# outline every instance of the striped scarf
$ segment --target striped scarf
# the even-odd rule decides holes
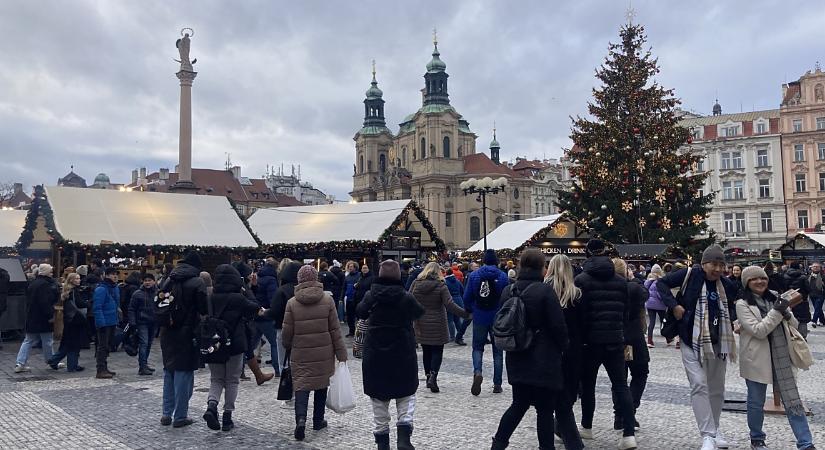
[[[785,328],[789,324],[785,319],[778,326],[774,328],[768,336],[770,346],[774,386],[779,390],[781,399],[788,415],[804,416],[805,412],[799,393],[791,359]],[[772,306],[765,299],[755,294],[757,306],[764,319]]]
[[[697,354],[699,361],[703,361],[703,352],[706,359],[715,354],[710,333],[710,327],[708,310],[707,285],[703,281],[700,296],[697,302],[692,333],[692,348]],[[736,345],[731,324],[726,293],[721,280],[716,280],[716,289],[719,296],[719,309],[717,320],[723,324],[719,327],[719,336],[720,352],[714,356],[723,360],[736,361]]]

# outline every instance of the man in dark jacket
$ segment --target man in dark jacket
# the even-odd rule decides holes
[[[54,313],[54,306],[59,298],[59,287],[52,277],[53,269],[50,264],[39,264],[38,269],[38,275],[29,284],[26,294],[27,307],[25,329],[25,337],[16,358],[15,373],[27,372],[31,369],[26,365],[32,345],[39,340],[42,344],[44,358],[47,364],[53,355],[53,330],[51,321]]]
[[[261,308],[268,309],[272,307],[273,301],[279,288],[277,273],[274,265],[275,259],[268,259],[266,263],[260,268],[257,274],[257,286],[255,290],[255,296],[258,303]],[[279,348],[277,342],[277,329],[280,329],[273,320],[265,317],[256,316],[254,322],[256,332],[251,341],[255,343],[254,348],[257,348],[257,343],[261,340],[262,336],[265,337],[270,346],[271,363],[277,377],[283,366],[279,362],[282,358],[278,355],[283,353]]]
[[[501,307],[500,295],[509,282],[507,275],[498,268],[498,258],[494,249],[487,249],[484,253],[483,261],[485,265],[470,274],[464,294],[464,307],[467,312],[472,314],[473,338],[472,342],[473,382],[471,389],[471,394],[476,396],[480,394],[483,380],[482,367],[484,349],[489,339],[492,347],[494,366],[493,385],[493,393],[502,393],[503,363],[503,352],[494,344],[492,336],[492,327],[496,314]]]
[[[675,270],[657,281],[656,285],[662,301],[672,310],[677,322],[678,334],[682,341],[681,350],[683,363],[691,389],[691,404],[703,442],[703,448],[727,448],[728,444],[719,431],[721,410],[724,402],[726,363],[735,361],[736,354],[733,342],[732,323],[736,320],[735,301],[739,287],[723,276],[726,264],[723,251],[719,245],[713,244],[703,251],[700,266]],[[679,303],[670,290],[682,287],[684,282],[684,289]]]
[[[128,312],[128,319],[130,327],[134,327],[137,331],[139,344],[138,353],[138,358],[139,368],[138,375],[152,375],[155,369],[148,365],[148,359],[155,334],[156,324],[153,306],[153,302],[157,292],[155,284],[155,276],[148,272],[142,276],[142,284],[140,288],[133,293],[129,303]]]
[[[786,290],[797,289],[802,296],[803,301],[791,309],[794,316],[798,321],[798,330],[803,337],[807,337],[808,333],[808,324],[812,319],[808,300],[809,296],[809,288],[807,278],[799,262],[793,262],[784,275],[785,286]]]
[[[199,322],[199,306],[206,304],[207,289],[203,280],[199,275],[202,269],[201,257],[194,251],[190,251],[171,272],[166,283],[173,283],[168,289],[181,294],[174,301],[181,301],[174,323],[157,323],[161,328],[161,346],[164,368],[162,425],[167,426],[171,424],[178,428],[190,425],[194,422],[188,416],[189,401],[193,392],[194,372],[199,366],[199,352],[194,342],[195,332]],[[167,286],[161,286],[160,290],[167,290]]]
[[[363,320],[370,319],[363,349],[362,372],[364,393],[371,398],[375,425],[374,436],[379,449],[389,449],[390,415],[389,410],[390,400],[395,399],[399,414],[397,420],[398,448],[413,448],[410,443],[415,405],[415,395],[419,382],[415,338],[412,323],[424,314],[424,309],[402,285],[399,265],[394,260],[387,260],[381,263],[378,279],[371,283],[370,289],[357,307],[357,317]]]
[[[809,296],[810,300],[813,305],[814,313],[811,322],[811,326],[816,328],[818,323],[825,326],[825,316],[823,313],[823,303],[825,303],[825,279],[823,275],[820,263],[813,263],[811,266],[811,273],[807,279],[807,283],[809,290]],[[0,297],[2,296],[2,292],[0,292]]]
[[[337,312],[339,321],[343,323],[345,320],[344,303],[345,281],[345,274],[339,261],[333,259],[333,266],[329,271],[337,278],[338,282],[337,292],[335,292],[334,298],[336,301]]]
[[[132,271],[127,277],[119,286],[120,290],[120,310],[123,317],[128,317],[128,310],[130,306],[130,302],[133,294],[142,287],[143,281],[140,272]]]
[[[97,333],[95,356],[97,369],[96,378],[107,379],[114,377],[115,372],[108,370],[107,360],[114,337],[115,328],[119,320],[120,298],[120,290],[117,285],[118,275],[117,270],[112,267],[106,267],[103,280],[95,289],[93,296],[93,306],[95,322]]]
[[[594,238],[589,241],[586,248],[588,258],[583,265],[583,272],[575,278],[575,284],[582,292],[581,303],[585,311],[586,329],[584,333],[583,364],[581,389],[582,419],[582,438],[592,439],[592,422],[595,409],[595,387],[599,367],[603,365],[611,382],[611,390],[616,400],[616,407],[623,424],[623,435],[619,442],[619,449],[636,448],[635,435],[635,420],[632,399],[627,384],[624,347],[625,343],[624,328],[631,312],[627,279],[616,274],[613,262],[606,254],[606,247],[603,241]]]
[[[321,262],[318,277],[323,286],[324,291],[330,292],[336,305],[336,314],[340,303],[340,298],[341,286],[339,277],[330,271],[327,262]]]
[[[274,296],[271,308],[265,316],[269,320],[273,320],[274,326],[277,331],[277,335],[276,339],[279,358],[277,367],[278,371],[282,370],[285,362],[286,353],[286,349],[284,348],[281,334],[283,326],[283,322],[287,303],[294,295],[294,290],[298,283],[297,279],[297,275],[302,265],[296,261],[292,261],[285,266],[281,274],[281,284]],[[273,367],[275,367],[275,361],[273,358]]]

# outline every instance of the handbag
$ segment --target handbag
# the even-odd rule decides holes
[[[56,304],[54,305],[53,326],[53,340],[62,340],[64,329],[64,309],[63,300],[61,300]]]
[[[669,341],[677,337],[679,333],[678,326],[678,320],[673,312],[673,308],[668,308],[663,324],[659,333]],[[675,296],[676,303],[680,306],[685,288],[689,279],[692,269],[689,267],[682,284]],[[672,291],[677,288],[673,288]]]
[[[788,343],[790,358],[793,366],[803,370],[808,370],[813,364],[813,359],[811,351],[806,341],[799,331],[794,327],[787,323],[784,323],[790,334],[790,339]]]
[[[291,400],[293,395],[293,382],[292,378],[290,356],[291,350],[287,350],[285,357],[284,366],[281,371],[281,375],[279,381],[277,396],[277,400]]]

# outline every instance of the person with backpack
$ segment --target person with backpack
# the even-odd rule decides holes
[[[184,427],[192,424],[193,420],[188,417],[188,409],[194,386],[194,372],[200,365],[198,350],[194,344],[197,327],[200,319],[199,312],[205,315],[206,311],[199,311],[199,306],[206,304],[207,293],[205,284],[199,275],[202,268],[201,258],[198,253],[190,250],[170,273],[165,285],[160,288],[161,292],[171,294],[174,298],[166,310],[158,314],[164,374],[163,393],[163,408],[160,423],[165,426],[171,425],[176,428]],[[156,314],[160,311],[156,303]]]
[[[504,450],[509,444],[509,440],[526,412],[532,405],[536,410],[538,439],[540,448],[554,449],[554,411],[564,386],[562,371],[562,355],[568,345],[567,329],[564,315],[554,289],[544,282],[544,256],[538,249],[528,249],[521,254],[519,264],[520,269],[515,283],[506,287],[501,296],[504,303],[496,319],[494,330],[496,340],[500,340],[502,333],[515,337],[514,348],[506,352],[506,362],[508,381],[512,387],[512,404],[502,416],[492,442],[491,450]]]
[[[465,318],[469,316],[463,309],[453,302],[451,293],[445,282],[438,262],[429,262],[411,285],[410,292],[419,304],[424,307],[425,314],[415,322],[416,341],[422,346],[423,364],[427,380],[426,385],[433,393],[438,393],[440,390],[436,379],[442,363],[444,345],[449,341],[447,319],[447,311]]]
[[[142,277],[142,284],[140,288],[133,293],[129,303],[128,312],[128,319],[129,325],[137,330],[138,342],[138,360],[139,368],[138,375],[145,376],[151,376],[156,370],[148,365],[148,360],[156,330],[156,323],[153,306],[154,300],[157,294],[157,288],[155,284],[155,278],[152,273],[146,272]]]
[[[632,398],[628,389],[625,362],[625,343],[624,330],[630,311],[630,304],[627,279],[616,274],[613,262],[607,254],[605,242],[594,237],[587,242],[586,251],[588,257],[583,266],[583,272],[575,278],[575,283],[582,291],[582,303],[585,313],[585,332],[583,342],[583,364],[581,386],[582,429],[580,433],[583,439],[593,439],[592,425],[595,408],[595,388],[599,369],[603,364],[609,377],[619,415],[622,419],[623,431],[618,443],[619,450],[637,448],[635,436],[635,422]]]
[[[97,331],[96,348],[96,378],[103,379],[111,379],[116,373],[108,369],[107,361],[117,325],[119,320],[120,296],[120,290],[117,285],[118,273],[114,267],[107,267],[104,271],[104,278],[95,289],[93,296],[93,303],[95,326]]]
[[[363,345],[362,376],[364,393],[371,398],[374,425],[373,432],[378,450],[390,450],[390,402],[394,399],[399,413],[397,419],[397,446],[399,450],[412,450],[411,438],[415,408],[415,396],[419,383],[415,337],[412,323],[424,314],[424,309],[405,288],[401,278],[401,269],[395,260],[386,260],[381,263],[378,276],[357,309],[358,317],[368,323],[368,331]]]
[[[498,258],[494,249],[487,249],[484,253],[484,265],[470,274],[464,294],[464,305],[465,311],[472,314],[473,338],[472,344],[473,380],[471,390],[471,394],[477,397],[480,393],[483,380],[482,367],[484,349],[489,337],[492,346],[494,366],[493,385],[493,393],[502,393],[503,363],[503,353],[492,341],[492,327],[496,314],[500,307],[500,299],[501,293],[508,284],[507,275],[498,268]]]
[[[211,312],[209,316],[218,320],[217,324],[222,327],[221,333],[224,337],[217,349],[204,358],[208,364],[210,372],[210,386],[207,402],[207,408],[203,418],[210,429],[228,431],[234,428],[232,417],[235,407],[243,364],[244,354],[249,343],[245,331],[245,322],[263,311],[259,304],[243,294],[244,280],[236,269],[226,263],[215,268],[214,278],[213,295],[205,300],[211,303]],[[218,405],[222,391],[224,395],[224,405],[221,423],[218,418]],[[209,304],[200,306],[200,310],[210,311]]]

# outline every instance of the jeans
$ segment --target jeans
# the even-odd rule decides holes
[[[155,328],[154,324],[140,324],[138,327],[138,342],[139,340],[138,356],[139,368],[144,368],[148,367],[148,359],[155,333]]]
[[[614,345],[592,344],[585,347],[583,352],[582,389],[581,401],[582,415],[582,426],[588,429],[592,428],[592,422],[595,409],[595,389],[599,367],[604,365],[611,383],[611,389],[618,410],[618,414],[622,419],[624,436],[635,436],[635,416],[632,397],[627,385],[627,375],[624,357],[624,349],[622,344]]]
[[[809,333],[808,327],[808,323],[806,322],[799,322],[797,327],[800,334],[801,334],[803,338],[807,339],[808,331]]]
[[[454,340],[456,336],[456,331],[461,330],[462,324],[462,318],[449,312],[447,314],[448,329],[450,340]],[[452,297],[453,302],[459,306],[463,308],[463,299],[459,296],[455,297]],[[463,332],[461,335],[463,336]]]
[[[497,442],[507,444],[510,438],[530,406],[534,406],[537,414],[537,432],[540,449],[555,449],[554,440],[554,411],[558,392],[553,390],[534,386],[519,384],[512,384],[513,398],[512,403],[502,416],[497,430],[494,437]]]
[[[97,335],[95,355],[96,359],[96,367],[98,372],[104,371],[108,370],[107,361],[110,351],[110,345],[113,339],[115,330],[115,325],[102,327],[97,328]]]
[[[390,400],[382,400],[375,398],[371,398],[374,423],[373,433],[376,435],[389,434],[389,425],[391,418],[389,410]],[[397,426],[406,426],[412,428],[414,419],[415,405],[416,400],[415,395],[395,399],[397,412]]]
[[[210,372],[210,387],[208,395],[208,403],[213,401],[217,404],[220,399],[222,390],[224,393],[224,411],[235,411],[235,403],[238,393],[239,381],[243,366],[243,359],[244,355],[240,353],[229,358],[226,363],[220,364],[216,364],[212,363],[208,364]]]
[[[327,388],[323,388],[314,391],[313,406],[313,424],[318,424],[324,420],[327,394]],[[295,391],[295,412],[296,420],[299,418],[306,418],[307,416],[310,391]]]
[[[356,313],[356,309],[357,305],[354,299],[349,299],[345,302],[346,310],[346,318],[348,326],[348,335],[354,336],[355,332]]]
[[[700,362],[691,345],[681,345],[681,351],[683,363],[691,390],[690,395],[692,408],[701,437],[716,437],[717,435],[722,408],[724,402],[726,367],[727,361],[713,357],[707,358]],[[714,346],[714,352],[719,352],[718,345]]]
[[[53,332],[46,332],[44,333],[26,333],[16,358],[16,364],[22,365],[26,365],[32,345],[36,342],[42,342],[44,359],[47,363],[53,355]]]
[[[659,310],[647,309],[648,313],[648,323],[647,336],[649,340],[652,340],[656,322],[656,317],[658,316],[660,325],[664,323],[666,310]]]
[[[77,371],[79,359],[79,350],[67,350],[61,345],[57,353],[54,354],[48,362],[48,364],[52,365],[56,365],[62,361],[65,357],[67,360],[67,371],[72,372]]]
[[[762,428],[764,420],[764,407],[767,385],[761,383],[746,379],[747,393],[747,421],[750,432],[750,436],[751,440],[763,440],[767,437]],[[807,419],[805,414],[799,415],[793,415],[787,414],[788,421],[797,440],[797,449],[805,449],[813,445],[812,438]]]
[[[337,299],[335,303],[336,305],[336,309],[338,316],[339,323],[340,322],[345,322],[344,301],[340,299]]]
[[[265,336],[270,346],[271,359],[273,368],[280,373],[280,367],[278,355],[277,334],[274,321],[270,320],[264,321],[255,321],[254,323],[256,331],[251,342],[254,344],[252,348],[257,348],[257,344],[259,343],[262,336]]]
[[[442,363],[444,346],[442,345],[428,345],[422,344],[423,366],[426,374],[428,375],[433,372],[439,372]]]
[[[187,418],[188,414],[189,401],[193,393],[194,379],[194,371],[173,371],[164,369],[163,391],[162,400],[163,416],[173,418],[173,422],[179,422]]]
[[[287,352],[283,344],[282,329],[276,329],[277,336],[276,337],[276,341],[278,352],[278,368],[280,373],[283,369],[286,364],[286,360]]]
[[[819,323],[825,326],[825,313],[823,313],[823,304],[825,304],[825,298],[819,297],[810,296],[811,301],[813,305],[813,309],[814,311],[812,319],[813,324]]]
[[[503,351],[495,346],[492,334],[492,324],[488,325],[483,325],[473,321],[472,357],[474,374],[482,374],[483,356],[486,338],[490,338],[493,353],[494,369],[493,381],[495,386],[499,386],[502,384],[503,370]]]

